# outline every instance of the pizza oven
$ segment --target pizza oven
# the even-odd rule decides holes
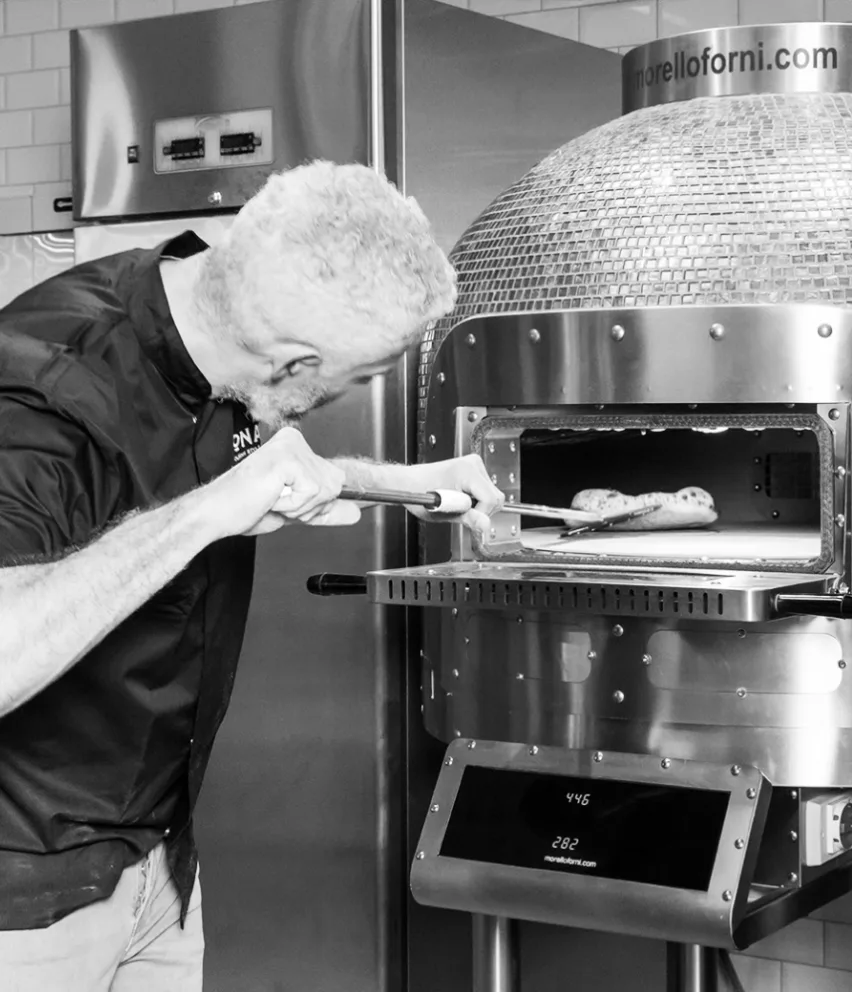
[[[711,526],[685,530],[566,533],[561,521],[498,513],[487,541],[472,545],[459,527],[424,527],[418,565],[369,575],[372,599],[420,612],[422,711],[428,733],[448,745],[411,869],[412,892],[420,903],[475,913],[484,989],[508,989],[506,920],[522,919],[662,938],[682,947],[742,948],[848,890],[852,879],[852,618],[849,491],[852,346],[852,25],[792,24],[699,32],[637,48],[624,59],[624,115],[556,150],[493,202],[465,233],[452,254],[460,285],[456,310],[430,330],[420,358],[419,443],[424,461],[477,452],[508,501],[567,507],[582,489],[609,489],[634,495],[699,487],[711,494],[719,517]]]

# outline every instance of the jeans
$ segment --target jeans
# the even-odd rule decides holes
[[[184,930],[179,925],[180,903],[166,863],[164,845],[160,844],[142,861],[124,870],[113,894],[107,899],[81,908],[47,928],[35,930],[0,931],[0,988],[5,992],[202,992],[203,941],[200,881],[196,878]]]

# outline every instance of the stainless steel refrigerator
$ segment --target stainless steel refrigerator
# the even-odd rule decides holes
[[[187,227],[213,242],[268,173],[316,158],[369,163],[419,200],[446,250],[493,197],[556,146],[620,113],[620,60],[616,55],[430,0],[270,0],[234,8],[82,30],[72,35],[75,242],[77,260],[158,242]],[[411,906],[408,895],[409,836],[418,836],[423,800],[431,790],[434,747],[420,725],[416,636],[404,611],[373,608],[360,598],[320,600],[305,592],[305,578],[324,569],[353,573],[405,563],[415,535],[401,510],[370,511],[358,526],[341,531],[288,528],[260,544],[252,612],[231,709],[219,736],[197,815],[207,940],[207,991],[392,992],[463,989],[469,969],[463,933],[450,916]],[[406,359],[394,375],[358,389],[306,421],[306,435],[320,453],[363,455],[400,461],[414,458],[413,361]]]

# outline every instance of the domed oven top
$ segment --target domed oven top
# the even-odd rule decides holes
[[[630,53],[624,64],[625,115],[560,147],[497,198],[464,234],[450,256],[460,279],[456,309],[426,337],[423,372],[427,373],[436,346],[459,321],[474,315],[578,309],[803,303],[852,304],[852,25],[791,25],[706,31],[658,42]]]

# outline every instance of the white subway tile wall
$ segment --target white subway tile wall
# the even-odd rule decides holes
[[[852,0],[825,0],[824,20],[828,22],[848,22],[852,21]]]
[[[535,29],[579,41],[579,10],[575,8],[562,8],[508,16],[504,19]]]
[[[704,0],[659,0],[659,36],[663,37],[708,28],[729,26],[737,23],[738,13],[738,0],[716,0],[712,4]]]

